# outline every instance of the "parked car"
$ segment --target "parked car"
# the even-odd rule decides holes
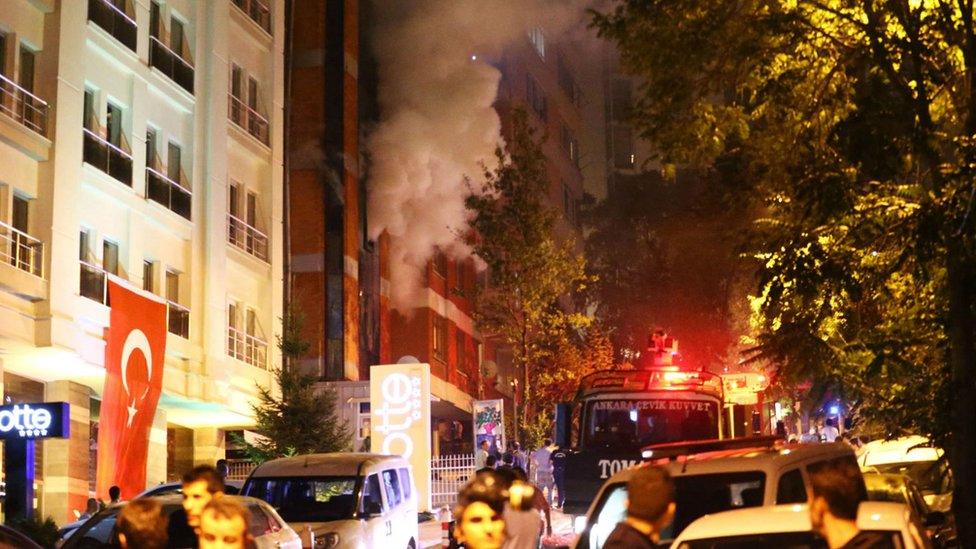
[[[704,516],[691,523],[671,545],[671,549],[730,549],[734,548],[767,549],[779,549],[785,547],[793,549],[827,549],[827,543],[812,531],[808,507],[802,504],[761,507],[728,511]],[[884,502],[863,502],[858,510],[857,525],[860,530],[885,533],[891,537],[893,547],[908,549],[926,549],[930,546],[920,533],[919,526],[913,519],[910,510],[903,504]]]
[[[306,544],[316,547],[415,549],[419,546],[417,494],[409,463],[401,457],[361,453],[333,453],[305,455],[268,461],[257,467],[245,482],[242,493],[266,501],[275,507],[284,519],[301,534]],[[314,536],[314,541],[306,539],[308,535]]]
[[[878,440],[867,443],[858,452],[858,462],[863,470],[886,473],[907,475],[912,478],[921,490],[926,502],[934,510],[947,513],[951,511],[953,479],[942,449],[932,445],[927,438],[919,436],[911,436],[890,440]]]
[[[911,511],[916,520],[924,526],[927,536],[935,547],[940,548],[957,547],[957,537],[955,523],[952,516],[939,511],[932,510],[925,501],[918,487],[912,479],[904,475],[864,472],[864,478],[868,493],[868,499],[874,501],[886,501],[906,504]]]
[[[43,549],[36,543],[20,532],[4,525],[0,525],[0,549]]]
[[[249,527],[258,549],[302,549],[302,543],[298,535],[278,514],[270,505],[260,499],[237,496],[224,496],[234,498],[249,511]],[[126,506],[126,502],[105,509],[92,516],[73,534],[62,544],[62,549],[117,549],[115,526],[118,514]],[[176,494],[152,496],[162,504],[163,512],[170,516],[182,507],[182,495]]]
[[[136,498],[182,493],[182,482],[171,482],[157,485],[146,490],[137,495]],[[66,540],[86,522],[88,517],[63,525],[59,530],[59,539]],[[232,495],[237,495],[240,491],[243,481],[237,480],[229,480],[225,482],[225,493]]]
[[[855,459],[852,449],[844,444],[785,444],[774,437],[756,437],[729,440],[668,444],[649,447],[644,450],[645,460],[657,461],[668,469],[675,481],[677,511],[674,521],[661,535],[662,540],[673,540],[692,522],[705,515],[736,509],[783,504],[806,503],[808,486],[807,467],[818,462],[839,458]],[[616,524],[626,517],[627,484],[632,474],[633,468],[619,472],[606,481],[599,491],[585,518],[578,517],[574,528],[580,534],[575,547],[579,549],[600,549]]]

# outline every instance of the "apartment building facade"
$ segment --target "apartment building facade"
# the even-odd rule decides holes
[[[71,404],[72,438],[38,444],[38,511],[60,522],[72,519],[93,491],[99,409],[104,380],[105,331],[109,320],[108,279],[155,295],[167,303],[167,340],[162,392],[152,429],[146,475],[150,485],[172,479],[191,466],[225,457],[225,431],[253,425],[251,406],[259,387],[272,385],[271,369],[281,363],[273,342],[282,312],[282,172],[284,0],[147,0],[10,0],[0,12],[0,259],[0,365],[6,402],[66,401]]]

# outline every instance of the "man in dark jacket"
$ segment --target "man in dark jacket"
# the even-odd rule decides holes
[[[636,468],[627,485],[628,493],[627,518],[615,527],[603,545],[603,549],[655,549],[660,541],[660,533],[673,519],[676,507],[674,502],[675,494],[674,484],[667,470],[654,466]]]
[[[893,549],[890,535],[877,532],[863,532],[858,529],[856,522],[859,504],[867,499],[867,493],[863,477],[853,456],[837,458],[809,465],[808,469],[811,491],[809,509],[813,530],[822,536],[827,542],[830,549]]]

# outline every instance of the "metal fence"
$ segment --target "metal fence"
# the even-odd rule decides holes
[[[461,488],[473,474],[475,470],[475,454],[460,454],[458,455],[440,455],[433,458],[431,464],[431,496],[432,508],[437,509],[444,505],[453,506],[456,500],[458,492]]]
[[[229,470],[226,478],[229,480],[246,480],[247,476],[257,467],[253,462],[245,460],[228,460],[228,466]]]

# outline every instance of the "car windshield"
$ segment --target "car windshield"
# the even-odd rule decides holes
[[[710,439],[718,437],[718,408],[715,402],[700,400],[674,399],[617,399],[592,401],[588,404],[585,435],[588,444],[619,448],[633,449],[653,444],[681,441]]]
[[[674,539],[693,521],[707,514],[741,508],[762,506],[765,486],[765,474],[758,471],[746,472],[680,476],[674,477],[676,492],[676,514],[674,520],[661,533],[661,540]],[[616,525],[626,517],[627,493],[626,484],[620,483],[605,490],[601,501],[590,518],[588,533],[581,539],[580,548],[600,549]]]
[[[353,518],[356,507],[356,477],[315,477],[285,478],[250,478],[243,489],[243,494],[261,499],[272,505],[286,522],[323,522]]]
[[[938,461],[915,461],[911,462],[894,463],[873,465],[872,468],[881,473],[906,475],[913,480],[924,494],[931,494],[944,493],[945,479],[943,470]]]

